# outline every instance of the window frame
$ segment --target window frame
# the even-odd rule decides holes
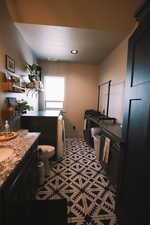
[[[59,78],[63,78],[64,80],[64,97],[63,101],[57,100],[46,100],[46,95],[44,92],[44,106],[45,110],[57,110],[55,111],[60,110],[64,110],[64,106],[65,96],[65,82],[66,84],[65,76],[50,75],[46,75],[45,77],[44,75],[44,87],[45,85],[46,77],[52,77],[50,78],[54,77]],[[59,102],[63,104],[63,107],[62,108],[50,107],[46,107],[46,103],[48,103],[48,102],[52,103],[53,102]]]
[[[64,101],[58,101],[54,100],[56,101],[45,100],[45,109],[50,110],[63,110],[64,108]],[[50,107],[46,107],[46,103],[48,103],[48,102],[52,103],[50,102],[56,102],[63,103],[63,107],[61,108],[60,108],[52,107],[54,108]]]

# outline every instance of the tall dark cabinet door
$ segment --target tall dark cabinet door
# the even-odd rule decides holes
[[[126,144],[126,148],[124,149],[125,161],[125,166],[123,180],[120,194],[119,203],[120,212],[119,217],[120,225],[137,225],[146,224],[146,218],[149,222],[150,204],[150,144],[149,146],[150,138],[150,18],[141,24],[132,36],[129,41],[128,67],[128,71],[126,79],[125,102],[124,101],[125,107],[123,129],[123,136]]]

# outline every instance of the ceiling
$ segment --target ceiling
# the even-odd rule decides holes
[[[65,61],[87,63],[99,63],[101,59],[105,57],[113,47],[117,45],[124,37],[124,33],[118,32],[111,32],[101,31],[90,29],[73,28],[65,27],[52,26],[42,25],[33,25],[29,24],[15,23],[15,24],[28,44],[32,49],[38,58],[45,60],[56,61]],[[77,55],[74,55],[69,52],[74,49],[79,51]]]
[[[133,27],[135,23],[133,16],[135,11],[141,4],[145,0],[6,0],[9,11],[13,21],[20,23],[35,24],[71,27],[86,28],[101,29],[99,30],[129,32]]]
[[[35,53],[38,58],[41,59],[55,61],[65,61],[89,63],[98,63],[122,40],[129,34],[135,25],[135,21],[133,15],[135,11],[145,0],[75,0],[54,0],[6,0],[9,12],[13,21],[14,21],[16,26],[19,30],[28,44]],[[75,49],[79,50],[79,55],[74,55],[70,54],[70,50]]]

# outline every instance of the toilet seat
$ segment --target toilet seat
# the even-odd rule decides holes
[[[41,150],[44,156],[48,158],[50,158],[54,156],[55,154],[55,147],[50,145],[39,145],[38,148],[38,150]]]

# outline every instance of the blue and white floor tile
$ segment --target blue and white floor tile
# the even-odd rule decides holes
[[[44,185],[39,188],[36,197],[37,200],[58,199],[67,199],[68,215],[68,225],[117,225],[116,218],[114,211],[115,207],[115,190],[112,186],[104,171],[100,162],[96,161],[95,153],[93,149],[88,146],[82,138],[72,138],[66,140],[65,151],[63,160],[57,162],[51,166],[49,174],[45,181]]]

